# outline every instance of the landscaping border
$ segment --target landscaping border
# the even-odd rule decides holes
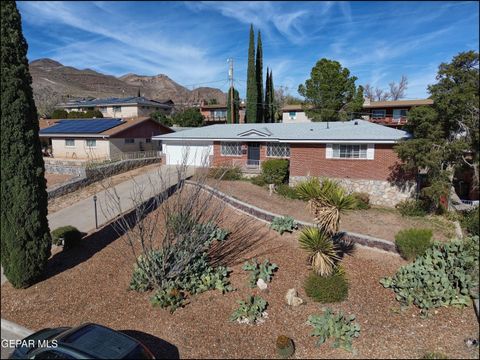
[[[218,198],[235,208],[257,219],[268,223],[272,222],[274,218],[283,216],[257,207],[234,198],[222,192],[207,185],[203,185],[191,180],[186,180],[185,184],[189,184],[201,186],[204,190],[208,191]],[[366,247],[374,248],[398,255],[399,254],[394,243],[383,239],[372,237],[367,235],[343,231],[345,239]],[[314,226],[314,224],[302,221],[295,220],[300,228],[310,226]]]

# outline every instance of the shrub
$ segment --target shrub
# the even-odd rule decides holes
[[[159,306],[162,308],[169,308],[172,314],[176,309],[185,305],[186,299],[183,292],[175,288],[169,289],[163,289],[156,291],[154,295],[151,299],[152,306]]]
[[[480,207],[476,207],[476,208],[464,213],[461,219],[461,223],[463,227],[470,235],[474,236],[474,235],[478,236],[480,235],[479,231]]]
[[[234,181],[235,180],[240,180],[242,177],[242,172],[240,168],[238,167],[216,167],[214,168],[210,168],[209,171],[208,176],[212,178],[224,180]]]
[[[280,233],[281,236],[284,232],[291,232],[295,229],[297,228],[297,223],[296,225],[295,219],[289,216],[285,216],[287,217],[278,217],[274,218],[270,226],[270,228]]]
[[[277,353],[280,358],[284,358],[284,359],[288,358],[293,355],[293,354],[295,350],[294,344],[292,339],[284,335],[279,335],[276,341]]]
[[[276,189],[277,194],[278,194],[286,198],[293,199],[300,199],[295,188],[290,186],[287,184],[281,184],[277,186]]]
[[[335,266],[335,262],[339,260],[339,257],[337,253],[337,249],[331,237],[324,231],[316,227],[307,227],[302,229],[299,238],[300,248],[308,252],[309,261],[314,272],[322,276],[326,276],[331,274]]]
[[[384,278],[379,282],[386,288],[391,288],[396,294],[396,299],[407,306],[414,304],[422,310],[422,315],[428,315],[428,309],[444,306],[467,306],[471,301],[470,296],[478,296],[473,292],[478,284],[478,262],[479,240],[478,235],[464,240],[453,240],[447,243],[435,243],[412,263],[401,267],[393,277]]]
[[[62,109],[56,109],[52,112],[51,117],[53,119],[67,119],[68,117],[68,113],[66,110]]]
[[[285,159],[271,159],[265,161],[261,164],[262,170],[262,176],[267,184],[272,184],[279,185],[284,183],[288,180],[289,161]]]
[[[447,355],[443,354],[444,353],[434,352],[429,352],[425,354],[424,354],[421,359],[448,359]]]
[[[263,186],[267,185],[267,183],[262,175],[257,175],[259,176],[256,176],[249,178],[249,180],[252,184],[263,187]]]
[[[243,265],[242,269],[250,272],[249,280],[249,284],[253,289],[256,285],[258,280],[261,279],[266,282],[270,282],[273,276],[274,272],[278,269],[278,265],[274,263],[270,263],[268,259],[265,259],[263,263],[259,264],[255,258],[251,263],[247,262]]]
[[[53,245],[62,245],[62,238],[63,240],[63,244],[65,248],[74,247],[82,238],[82,233],[76,228],[72,226],[63,226],[65,227],[60,227],[56,229],[51,232],[52,240]]]
[[[240,323],[255,324],[262,323],[267,315],[265,311],[268,304],[266,300],[259,296],[250,296],[247,301],[236,301],[240,306],[231,316],[230,321],[236,321]]]
[[[412,228],[410,229],[406,229],[399,232],[395,235],[395,243],[398,250],[402,257],[407,260],[411,260],[415,259],[418,255],[423,255],[428,248],[432,245],[431,241],[432,235],[432,229],[422,229]]]
[[[332,337],[334,340],[332,347],[337,348],[341,348],[348,351],[353,351],[352,343],[353,339],[359,337],[361,328],[359,324],[355,322],[355,316],[351,315],[347,319],[341,311],[337,314],[333,313],[331,309],[327,308],[325,312],[321,315],[310,315],[308,319],[308,324],[314,327],[314,330],[311,335],[319,337],[317,344],[319,346],[323,344],[328,338]]]
[[[355,199],[356,201],[356,209],[363,210],[369,209],[371,207],[370,204],[370,198],[368,193],[362,192],[355,192],[351,194]]]
[[[348,295],[348,284],[343,268],[336,268],[332,274],[328,276],[320,276],[312,272],[307,278],[304,284],[304,289],[307,295],[315,301],[323,303],[329,303],[340,302],[346,299]]]
[[[398,210],[402,216],[425,216],[427,213],[426,209],[425,211],[425,206],[423,202],[419,200],[405,200],[400,202],[394,207],[398,209]]]

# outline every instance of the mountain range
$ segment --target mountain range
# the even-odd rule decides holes
[[[208,87],[201,87],[191,90],[177,83],[166,75],[160,74],[153,76],[138,75],[130,73],[119,77],[108,75],[89,69],[81,70],[70,66],[66,66],[52,59],[44,58],[30,62],[29,67],[32,78],[32,84],[35,101],[39,114],[47,113],[53,110],[58,103],[69,99],[84,98],[124,97],[137,95],[138,91],[147,98],[159,100],[173,100],[175,104],[187,106],[201,101],[214,99],[220,104],[225,104],[227,95],[219,89]]]

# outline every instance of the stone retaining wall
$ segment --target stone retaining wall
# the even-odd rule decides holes
[[[158,158],[143,158],[141,159],[137,159],[125,160],[88,169],[83,168],[83,173],[63,183],[55,185],[47,190],[48,198],[49,200],[66,194],[87,186],[92,183],[117,174],[131,170],[138,167],[143,166],[157,162],[161,163]],[[70,165],[66,165],[65,168],[71,167]]]
[[[413,197],[415,193],[415,182],[407,182],[401,187],[394,185],[387,181],[376,180],[372,180],[336,178],[332,178],[347,189],[350,192],[364,192],[370,194],[370,203],[374,205],[387,206],[393,207],[399,202]],[[290,176],[290,185],[294,185],[309,178],[308,177],[300,176]]]
[[[200,185],[204,189],[214,194],[214,196],[220,199],[233,207],[258,219],[269,223],[273,221],[274,218],[284,216],[282,215],[276,214],[254,206],[229,196],[222,192],[207,185]],[[349,232],[342,232],[344,235],[344,240],[351,241],[357,244],[365,246],[379,249],[396,254],[398,254],[395,244],[389,241],[361,234]],[[314,226],[314,224],[296,220],[300,228],[307,226]],[[199,185],[193,181],[187,179],[186,184]]]

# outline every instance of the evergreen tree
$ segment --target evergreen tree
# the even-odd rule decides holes
[[[270,70],[269,82],[270,96],[269,102],[270,104],[270,116],[271,122],[276,122],[276,113],[278,109],[277,108],[275,102],[275,92],[273,83],[273,79],[272,70]]]
[[[22,33],[20,15],[14,1],[1,1],[1,8],[1,151],[1,262],[5,275],[15,288],[27,287],[39,279],[45,268],[50,255],[51,241],[47,218],[47,197],[44,165],[42,157],[36,108],[34,103],[27,57],[27,44]]]
[[[265,93],[264,110],[264,120],[266,123],[273,122],[271,121],[270,112],[271,107],[270,100],[270,81],[269,76],[270,78],[268,66],[267,68],[266,77]]]
[[[258,30],[257,37],[257,44],[256,61],[255,70],[256,74],[257,94],[257,114],[256,123],[260,123],[264,122],[264,115],[263,92],[263,52],[262,47],[261,34]]]
[[[257,90],[255,64],[255,52],[254,35],[253,24],[250,28],[249,46],[248,55],[247,78],[246,108],[245,121],[249,123],[255,123],[257,114]]]
[[[239,123],[239,106],[240,102],[238,90],[234,89],[233,96],[233,110],[234,114],[233,123]],[[232,123],[231,106],[231,102],[232,88],[230,88],[227,97],[227,117],[226,122],[228,123]]]

